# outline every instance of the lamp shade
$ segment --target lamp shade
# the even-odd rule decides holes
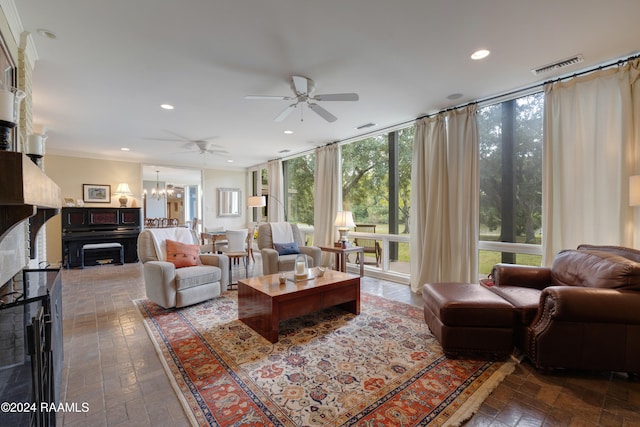
[[[351,211],[338,211],[335,219],[334,226],[344,228],[355,227],[355,222],[354,224],[353,216]]]
[[[131,195],[133,194],[130,189],[128,183],[119,183],[116,190],[115,194],[126,195]]]
[[[629,206],[640,206],[640,175],[629,176]]]
[[[264,196],[249,196],[248,199],[247,206],[251,208],[259,207],[263,207],[266,206],[266,197]]]

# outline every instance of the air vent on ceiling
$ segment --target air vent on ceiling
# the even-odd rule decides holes
[[[579,63],[583,62],[584,60],[583,56],[580,54],[569,58],[531,70],[531,72],[535,75],[546,73],[562,68]]]
[[[375,126],[375,123],[370,122],[356,127],[357,130],[359,130]]]

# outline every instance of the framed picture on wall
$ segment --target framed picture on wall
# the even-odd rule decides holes
[[[83,184],[83,201],[90,203],[110,203],[111,201],[110,185]]]

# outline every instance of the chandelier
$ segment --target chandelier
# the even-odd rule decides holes
[[[160,188],[159,179],[159,172],[157,169],[156,174],[157,174],[156,181],[156,186],[151,192],[151,198],[159,200],[165,198],[166,198],[166,191],[164,188]],[[146,194],[146,189],[145,191],[145,196]]]

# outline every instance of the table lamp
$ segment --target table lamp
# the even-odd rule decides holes
[[[351,211],[338,211],[334,222],[334,226],[338,227],[340,235],[339,241],[343,244],[343,247],[347,245],[348,241],[347,235],[350,227],[355,227],[353,216]]]
[[[119,200],[121,208],[125,208],[128,200],[126,196],[129,196],[133,194],[130,189],[128,183],[120,183],[117,188],[115,194],[120,196]]]

